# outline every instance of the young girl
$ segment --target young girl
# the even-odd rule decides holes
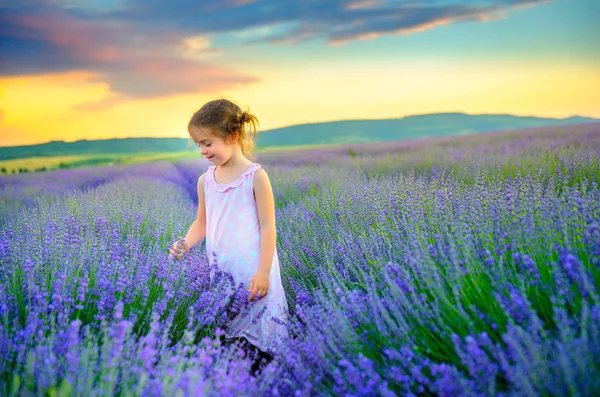
[[[257,134],[258,119],[228,100],[218,99],[207,103],[194,113],[188,125],[189,136],[199,145],[202,155],[212,163],[198,181],[198,209],[197,216],[184,239],[183,253],[188,251],[206,237],[206,251],[211,265],[216,261],[220,270],[231,273],[237,286],[242,283],[249,294],[248,301],[253,301],[249,314],[243,310],[224,327],[225,334],[222,340],[227,344],[241,342],[246,351],[250,349],[255,357],[252,371],[255,375],[261,363],[265,364],[273,359],[271,347],[276,338],[288,338],[285,326],[288,307],[284,290],[282,286],[276,244],[276,231],[274,199],[269,177],[259,164],[249,160]],[[175,242],[170,252],[177,258],[181,258],[181,252],[177,252]],[[211,270],[211,281],[214,274]]]

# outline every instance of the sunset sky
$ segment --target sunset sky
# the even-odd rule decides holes
[[[186,125],[192,113],[208,100],[225,96],[257,115],[263,130],[303,123],[349,119],[376,119],[437,112],[500,113],[562,118],[577,115],[600,118],[600,29],[594,26],[600,18],[600,3],[595,0],[298,0],[177,0],[19,0],[13,5],[0,5],[0,146],[26,145],[57,140],[102,139],[126,137],[187,137]]]

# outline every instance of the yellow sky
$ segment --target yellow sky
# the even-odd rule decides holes
[[[300,69],[253,66],[251,73],[259,81],[209,95],[183,95],[141,100],[115,100],[113,107],[89,106],[93,102],[111,103],[113,96],[109,86],[98,77],[84,71],[33,76],[0,78],[0,145],[7,146],[41,143],[53,140],[104,139],[122,137],[187,137],[186,126],[190,115],[205,102],[216,97],[224,96],[255,113],[261,123],[262,130],[303,123],[349,119],[371,119],[401,117],[414,114],[461,111],[472,114],[485,113],[503,113],[561,118],[576,115],[600,118],[600,71],[590,66],[575,65],[474,63],[468,69],[464,63],[435,62],[390,63],[324,63]]]

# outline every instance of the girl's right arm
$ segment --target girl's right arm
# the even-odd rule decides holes
[[[184,253],[188,251],[202,241],[202,240],[206,235],[206,214],[205,205],[204,184],[206,172],[199,177],[197,184],[198,198],[198,206],[197,217],[190,227],[184,239],[183,248]],[[172,255],[176,255],[175,243],[171,249]]]
[[[206,172],[199,177],[197,185],[198,197],[198,206],[197,217],[190,227],[185,239],[184,247],[187,247],[186,251],[199,244],[206,235],[206,216],[205,203],[204,184]]]

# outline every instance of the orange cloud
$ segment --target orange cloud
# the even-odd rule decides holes
[[[198,35],[188,38],[174,33],[140,32],[124,23],[81,20],[59,10],[45,13],[19,14],[10,19],[9,37],[34,39],[60,49],[65,54],[57,59],[56,51],[50,51],[47,55],[41,54],[37,63],[40,69],[60,70],[65,71],[82,70],[90,71],[93,80],[106,82],[112,92],[112,97],[79,105],[85,108],[96,108],[114,105],[116,98],[124,99],[147,98],[189,93],[209,93],[231,86],[256,82],[257,78],[227,67],[215,66],[202,59],[202,54],[218,55],[221,50],[212,48],[209,39]]]

